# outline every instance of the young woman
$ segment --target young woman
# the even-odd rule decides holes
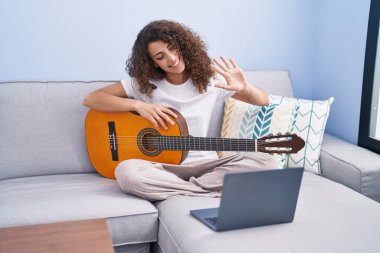
[[[147,24],[139,33],[133,47],[131,55],[127,62],[127,70],[130,78],[97,90],[88,95],[84,101],[84,105],[99,111],[135,111],[152,123],[153,127],[167,129],[168,124],[175,124],[167,115],[176,116],[168,107],[176,109],[184,116],[188,125],[190,135],[198,137],[206,137],[211,118],[211,114],[217,101],[226,99],[230,97],[249,103],[257,105],[268,105],[269,101],[267,94],[260,89],[248,83],[243,71],[239,67],[234,60],[220,57],[220,61],[214,58],[213,63],[207,54],[205,45],[198,35],[185,26],[176,22],[165,20],[159,20]],[[257,153],[248,156],[236,155],[219,159],[215,151],[190,151],[186,160],[180,165],[162,164],[136,159],[132,159],[121,162],[116,168],[115,175],[120,186],[123,191],[149,200],[162,200],[175,195],[204,196],[219,197],[224,173],[232,171],[243,171],[267,168],[279,168],[278,162],[267,154]]]

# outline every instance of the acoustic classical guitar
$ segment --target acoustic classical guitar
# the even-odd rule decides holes
[[[88,154],[91,162],[96,170],[103,176],[114,179],[114,172],[118,163],[127,159],[137,158],[156,162],[174,164],[180,164],[187,156],[190,150],[259,152],[272,153],[296,153],[303,148],[305,144],[304,140],[294,134],[290,134],[268,135],[259,139],[215,138],[189,136],[188,129],[185,119],[178,111],[171,109],[177,114],[177,118],[169,116],[176,124],[172,126],[168,124],[168,130],[160,129],[161,130],[154,129],[149,121],[134,112],[102,112],[91,109],[88,113],[85,122],[85,131]]]

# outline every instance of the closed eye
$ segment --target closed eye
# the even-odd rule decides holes
[[[159,61],[163,59],[164,58],[163,54],[159,54],[161,55],[158,55],[155,59]]]

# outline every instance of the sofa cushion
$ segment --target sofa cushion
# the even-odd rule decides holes
[[[151,243],[141,243],[139,244],[129,245],[125,245],[114,247],[115,253],[150,253]]]
[[[286,70],[250,70],[244,71],[249,82],[251,84],[261,88],[269,94],[279,95],[289,97],[293,97],[293,90],[289,72]],[[220,101],[221,102],[217,103],[213,111],[212,118],[209,129],[208,136],[213,137],[220,137],[220,133],[223,117],[224,102]]]
[[[114,245],[134,244],[138,243],[155,241],[157,236],[158,222],[158,216],[157,209],[148,201],[123,193],[120,189],[115,180],[107,179],[100,176],[96,173],[90,173],[86,174],[77,174],[57,175],[30,177],[4,180],[0,181],[0,204],[1,208],[0,223],[0,227],[7,227],[67,221],[106,218]]]
[[[325,134],[322,145],[321,159],[322,175],[330,179],[343,184],[379,202],[380,202],[380,155],[368,150],[346,142],[328,134]]]
[[[160,225],[158,239],[159,244],[164,253],[175,253],[179,252],[186,253],[195,252],[199,253],[218,252],[290,252],[331,252],[335,253],[344,252],[379,252],[380,244],[378,237],[380,230],[380,204],[344,186],[306,171],[304,174],[294,221],[290,223],[215,233],[190,215],[189,210],[194,209],[218,207],[220,199],[193,197],[175,197],[162,202],[157,205],[160,215]]]
[[[29,176],[70,173],[78,173],[95,172],[89,160],[86,149],[84,133],[84,121],[88,108],[82,105],[83,98],[90,92],[111,82],[14,82],[12,83],[0,83],[0,158],[0,180],[10,178]]]

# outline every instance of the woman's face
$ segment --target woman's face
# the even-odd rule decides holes
[[[177,49],[169,44],[159,40],[160,41],[150,42],[147,47],[151,58],[156,66],[154,67],[159,67],[168,74],[180,74],[184,72],[185,68],[185,64],[183,60],[183,57],[179,54]]]

